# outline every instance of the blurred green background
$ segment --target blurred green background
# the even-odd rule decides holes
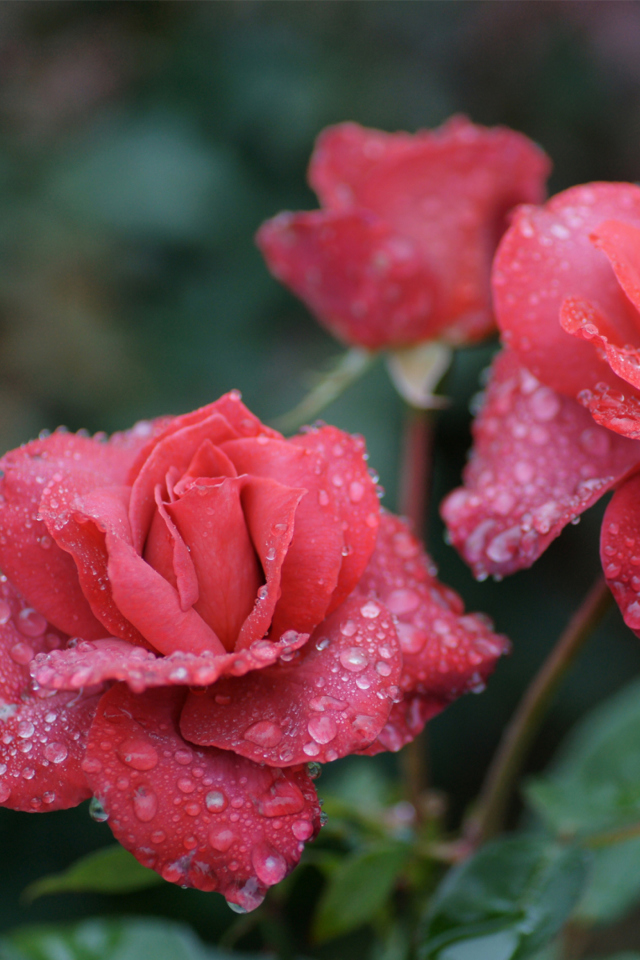
[[[312,208],[316,202],[304,179],[314,137],[325,125],[348,119],[389,130],[429,127],[462,110],[480,124],[508,124],[540,142],[555,162],[550,192],[593,179],[636,181],[640,170],[640,4],[630,2],[546,2],[542,0],[323,2],[239,2],[74,2],[5,2],[0,5],[0,447],[7,449],[55,425],[112,431],[161,413],[187,411],[236,386],[252,410],[268,421],[301,399],[311,370],[320,371],[341,349],[269,275],[252,241],[260,221],[284,209]],[[429,544],[445,580],[461,592],[470,608],[486,610],[514,642],[513,656],[500,667],[483,697],[467,697],[430,724],[432,785],[449,793],[452,824],[475,793],[500,731],[527,681],[598,571],[598,510],[564,533],[535,568],[503,583],[477,584],[443,539],[436,503],[458,480],[469,443],[469,403],[496,344],[459,353],[446,387],[454,403],[439,419]],[[27,907],[18,898],[26,883],[111,840],[108,826],[93,824],[84,807],[43,817],[0,811],[0,924],[4,930],[27,922],[118,912],[154,913],[186,919],[208,940],[215,940],[233,918],[221,898],[168,886],[124,897],[58,896]],[[559,738],[577,716],[640,671],[640,644],[614,612],[608,616],[563,688],[530,761],[534,771],[547,760]],[[365,435],[390,508],[394,508],[402,408],[380,365],[329,409],[325,419]],[[624,929],[624,946],[640,947],[640,930],[635,920]],[[395,760],[382,758],[379,765],[393,775]],[[304,924],[302,893],[294,910]]]

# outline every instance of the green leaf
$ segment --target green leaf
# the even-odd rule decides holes
[[[423,939],[419,954],[421,960],[520,960],[545,946],[555,935],[569,916],[585,885],[588,855],[575,847],[563,846],[538,836],[531,835],[501,839],[483,848],[472,858],[449,873],[435,895],[425,920]]]
[[[345,933],[373,919],[383,906],[395,883],[398,873],[411,855],[411,848],[404,844],[385,843],[370,847],[345,859],[329,879],[319,905],[314,924],[314,935],[317,940],[322,941]]]
[[[78,860],[62,873],[46,876],[34,882],[25,889],[23,895],[29,902],[43,895],[70,891],[77,892],[126,893],[163,883],[162,878],[155,872],[142,866],[129,852],[119,845],[113,845],[96,851]]]
[[[560,834],[582,837],[615,830],[640,821],[640,683],[635,682],[602,704],[576,726],[561,748],[550,770],[527,785],[526,794],[528,801],[547,827]],[[640,855],[640,838],[634,837],[594,851],[588,887],[577,911],[577,918],[591,922],[611,922],[623,915],[640,897],[640,876],[636,868]]]
[[[214,948],[206,947],[189,928],[181,924],[148,918],[128,920],[89,920],[73,926],[35,926],[16,931],[0,941],[0,957],[4,960],[139,960],[150,957],[156,960],[242,960],[242,955],[248,960],[248,955],[231,954]]]
[[[543,776],[530,781],[526,789],[527,799],[546,824],[556,831],[565,834],[586,834],[615,828],[640,819],[640,693],[640,683],[635,682],[594,710],[572,732],[563,745],[550,770]]]

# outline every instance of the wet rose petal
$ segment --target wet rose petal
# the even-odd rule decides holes
[[[336,501],[338,515],[344,530],[344,542],[341,550],[342,560],[338,581],[327,610],[327,615],[339,607],[356,587],[375,547],[379,523],[379,506],[376,486],[368,470],[365,458],[366,449],[364,439],[358,436],[352,436],[332,426],[309,429],[299,436],[294,437],[291,442],[321,454],[328,464],[327,479]]]
[[[373,749],[399,749],[417,735],[427,721],[453,700],[466,692],[481,692],[499,657],[510,651],[506,637],[495,634],[487,618],[477,614],[465,614],[461,599],[457,594],[437,581],[432,563],[417,540],[399,518],[383,511],[376,549],[358,588],[369,595],[380,599],[397,617],[396,627],[403,656],[403,667],[399,683],[404,698],[394,705],[387,723],[378,738],[382,746]]]
[[[623,615],[625,623],[640,637],[640,475],[635,475],[621,484],[614,494],[605,512],[601,532],[600,556],[605,577]]]
[[[493,282],[496,317],[504,342],[518,354],[522,364],[546,385],[563,394],[575,398],[583,389],[593,390],[599,382],[617,390],[624,390],[624,385],[590,343],[581,342],[562,329],[559,320],[562,303],[569,297],[593,303],[617,330],[620,344],[638,344],[637,312],[623,291],[606,254],[592,242],[591,236],[606,220],[622,218],[632,226],[640,227],[640,189],[632,184],[596,183],[571,188],[557,195],[542,207],[523,207],[515,214],[512,225],[503,238],[494,261]]]
[[[305,823],[304,839],[311,839],[319,829],[319,807],[312,782],[302,766],[284,771],[262,766],[225,751],[190,745],[178,734],[177,721],[184,696],[181,690],[158,690],[135,696],[121,683],[104,695],[91,729],[84,766],[88,782],[107,813],[113,834],[144,866],[157,870],[167,881],[221,894],[247,911],[259,905],[269,887],[281,880],[298,862],[304,846],[300,824]]]
[[[597,426],[579,403],[544,386],[522,366],[513,351],[504,351],[495,359],[484,403],[474,425],[474,451],[464,474],[465,486],[448,495],[441,509],[453,542],[480,579],[491,573],[502,575],[530,566],[569,522],[584,511],[640,461],[640,445]]]
[[[13,586],[4,578],[0,589],[0,803],[12,809],[30,812],[39,812],[75,806],[90,795],[80,765],[84,752],[88,729],[98,702],[93,690],[89,696],[65,693],[59,694],[34,689],[29,675],[34,657],[66,642],[65,638],[31,607]]]
[[[239,680],[223,679],[204,695],[189,695],[181,719],[181,731],[188,740],[228,749],[259,762],[281,767],[312,760],[320,762],[335,760],[367,745],[375,738],[387,720],[393,700],[397,696],[402,660],[393,620],[384,605],[362,596],[353,596],[320,625],[304,648],[290,659],[282,658],[278,664]]]
[[[484,337],[493,327],[488,284],[491,258],[503,228],[507,211],[517,203],[541,201],[550,164],[544,154],[523,136],[503,128],[488,129],[473,125],[463,117],[454,117],[438,130],[388,134],[349,123],[329,128],[320,135],[310,164],[309,179],[326,210],[297,214],[282,214],[262,226],[256,240],[273,274],[293,289],[325,325],[341,339],[370,348],[407,346],[439,335],[456,343]]]
[[[222,675],[242,676],[252,670],[259,670],[274,663],[282,656],[288,656],[307,642],[308,635],[291,632],[283,635],[278,643],[261,640],[242,650],[231,653],[217,654],[208,651],[200,655],[178,652],[165,657],[157,657],[150,651],[114,638],[80,643],[72,649],[61,649],[37,655],[30,667],[32,676],[43,687],[55,690],[75,690],[108,680],[126,681],[133,692],[139,693],[148,688],[173,685],[185,685],[203,688],[215,683]]]

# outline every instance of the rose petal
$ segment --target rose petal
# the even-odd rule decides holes
[[[593,389],[600,381],[617,390],[625,389],[606,362],[599,358],[590,344],[577,342],[559,324],[560,309],[565,299],[571,297],[597,304],[599,310],[617,329],[621,344],[638,342],[637,314],[622,290],[606,255],[591,242],[589,235],[605,221],[619,216],[632,225],[640,226],[640,189],[630,184],[597,183],[572,188],[557,195],[541,208],[523,207],[515,214],[512,225],[503,238],[494,261],[493,282],[496,319],[508,346],[516,351],[522,362],[539,380],[561,393],[575,398],[582,389]]]
[[[212,415],[198,422],[171,433],[163,438],[157,443],[140,469],[133,483],[129,511],[134,547],[141,554],[155,507],[155,486],[164,482],[167,472],[171,468],[183,472],[187,470],[194,455],[206,439],[216,444],[233,438],[238,435],[225,418],[218,413]]]
[[[84,475],[64,476],[56,473],[42,494],[40,512],[55,543],[71,555],[75,563],[81,588],[101,626],[99,631],[82,635],[84,639],[96,639],[110,633],[136,644],[147,645],[144,637],[126,617],[115,601],[109,576],[109,560],[106,541],[107,531],[115,538],[123,537],[130,542],[131,536],[127,510],[131,488],[123,486],[96,488],[87,494]]]
[[[635,475],[621,484],[614,494],[605,512],[602,526],[600,552],[605,577],[623,615],[626,624],[640,637],[640,475]]]
[[[158,483],[155,492],[156,508],[144,549],[144,559],[178,591],[181,609],[185,611],[195,604],[199,597],[199,586],[196,571],[188,548],[170,516],[162,499],[161,487]]]
[[[281,569],[281,596],[275,609],[271,633],[273,638],[290,629],[310,633],[324,617],[337,583],[342,562],[343,533],[334,491],[328,480],[326,460],[320,455],[283,440],[261,438],[237,440],[223,444],[223,450],[231,459],[239,473],[272,479],[291,488],[308,491],[300,500],[295,517],[294,534]]]
[[[382,604],[358,595],[353,597],[319,626],[304,649],[290,659],[239,680],[223,679],[203,695],[189,694],[181,718],[181,732],[191,742],[209,744],[230,750],[261,763],[282,766],[313,760],[320,762],[331,761],[368,745],[378,734],[387,720],[393,699],[398,693],[397,685],[402,662],[395,629],[390,614]]]
[[[4,473],[0,488],[0,525],[2,532],[0,539],[0,565],[5,573],[22,591],[34,607],[65,632],[95,639],[104,634],[104,628],[96,618],[81,590],[75,565],[70,556],[55,543],[40,516],[40,503],[43,491],[56,475],[62,488],[72,474],[75,493],[84,492],[107,483],[122,484],[136,451],[135,429],[128,434],[118,435],[108,443],[82,436],[57,432],[47,438],[30,443],[5,455],[0,462],[0,468]]]
[[[281,657],[288,657],[307,642],[308,635],[291,632],[284,635],[278,643],[260,639],[244,650],[217,655],[210,651],[199,655],[179,652],[163,657],[157,657],[150,651],[114,638],[80,643],[75,647],[37,654],[30,664],[31,675],[40,686],[56,690],[76,690],[109,680],[126,681],[131,689],[137,693],[156,686],[185,685],[205,688],[223,676],[243,676],[251,670],[259,670],[274,663]]]
[[[258,906],[268,887],[278,882],[298,863],[305,841],[318,834],[319,808],[312,782],[301,767],[283,771],[256,765],[233,754],[209,748],[192,748],[178,733],[177,720],[185,693],[178,690],[160,690],[134,695],[121,683],[105,694],[91,729],[84,768],[91,787],[108,814],[113,834],[143,865],[156,870],[168,881],[208,891],[216,890],[246,910]]]
[[[441,510],[454,544],[480,579],[491,573],[503,575],[531,565],[570,520],[578,516],[640,461],[640,445],[595,425],[578,403],[540,384],[520,363],[513,351],[504,351],[495,359],[485,400],[474,426],[474,452],[464,474],[465,486],[449,494]]]
[[[631,345],[617,345],[618,334],[607,319],[591,303],[573,298],[569,298],[563,302],[560,314],[560,322],[563,328],[574,336],[592,343],[598,354],[605,359],[613,371],[622,379],[636,389],[640,388],[640,349]]]
[[[106,539],[109,560],[108,565],[108,577],[113,598],[117,607],[125,618],[133,625],[151,646],[162,653],[170,654],[177,650],[194,653],[209,651],[224,653],[224,647],[220,640],[192,606],[186,611],[181,608],[178,591],[137,554],[131,545],[123,540],[107,534]]]
[[[260,560],[266,581],[258,593],[254,607],[242,626],[236,646],[237,651],[244,648],[268,633],[276,605],[280,597],[282,568],[293,536],[295,519],[299,503],[307,491],[284,486],[274,480],[257,477],[245,477],[243,482],[242,503],[245,518],[255,550]]]
[[[323,455],[328,465],[328,481],[335,497],[344,532],[343,558],[338,581],[327,611],[327,615],[339,607],[355,588],[374,550],[378,530],[380,509],[376,487],[369,473],[365,458],[366,448],[363,438],[352,436],[332,426],[325,426],[319,429],[311,429],[301,435],[292,438],[291,442]]]
[[[389,513],[383,512],[376,549],[361,581],[359,590],[382,601],[397,619],[396,627],[403,656],[403,668],[399,683],[405,699],[395,705],[382,740],[387,744],[396,736],[397,749],[418,733],[425,722],[448,703],[465,693],[482,689],[498,658],[509,651],[509,643],[505,637],[493,633],[490,622],[481,615],[465,614],[461,599],[454,591],[437,582],[432,562],[403,521]]]
[[[375,741],[367,748],[358,752],[364,755],[373,756],[381,752],[397,752],[417,737],[423,730],[427,722],[437,715],[448,705],[448,701],[444,700],[432,699],[420,693],[406,693],[401,702],[394,704],[387,722]]]
[[[389,345],[410,345],[423,338],[429,329],[437,286],[431,269],[411,240],[400,236],[378,217],[365,210],[347,212],[319,211],[296,214],[283,213],[262,225],[255,239],[273,275],[289,287],[328,328],[334,335],[348,343],[356,343],[372,350]]]
[[[598,384],[594,391],[584,390],[579,394],[579,401],[588,409],[596,423],[627,438],[635,440],[640,439],[640,400],[633,396],[626,396],[619,391],[610,389],[606,384]]]
[[[603,223],[592,233],[590,238],[593,244],[606,255],[622,288],[635,307],[640,310],[640,273],[638,269],[638,261],[640,254],[640,229],[630,224],[616,220],[610,220]]]
[[[97,696],[80,697],[76,694],[53,695],[34,690],[29,673],[34,657],[66,642],[41,614],[29,606],[17,590],[5,578],[0,588],[0,805],[31,812],[65,808],[76,805],[90,795],[80,766],[90,722],[97,705]]]
[[[259,588],[263,582],[262,573],[245,520],[241,500],[241,491],[245,481],[238,478],[226,478],[205,484],[197,481],[174,502],[166,507],[184,542],[189,544],[189,554],[194,566],[199,586],[199,598],[194,608],[220,639],[227,650],[233,650],[244,622],[252,610]]]

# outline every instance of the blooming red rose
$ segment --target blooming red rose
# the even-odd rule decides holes
[[[5,574],[0,605],[1,694],[0,803],[19,810],[43,810],[73,806],[92,794],[103,807],[117,840],[169,881],[223,893],[228,900],[250,910],[297,863],[304,844],[319,830],[319,806],[306,763],[400,747],[455,696],[481,686],[506,644],[479,616],[465,615],[459,597],[438,583],[430,562],[402,521],[380,510],[375,486],[367,470],[363,440],[328,426],[287,439],[260,423],[232,393],[193,413],[144,425],[108,440],[58,432],[5,454],[0,494],[0,564]]]
[[[370,348],[402,347],[438,337],[455,344],[478,340],[493,330],[489,285],[490,263],[498,241],[506,225],[506,215],[516,203],[541,202],[551,162],[528,138],[505,128],[484,129],[457,115],[437,130],[389,134],[348,123],[326,129],[318,139],[309,167],[309,181],[324,208],[306,213],[283,213],[261,226],[256,239],[272,273],[293,290],[332,333],[348,343]]]
[[[638,505],[638,479],[626,479],[640,469],[640,278],[640,189],[632,185],[598,183],[569,189],[538,208],[524,206],[517,211],[496,255],[493,276],[496,316],[507,348],[494,362],[485,399],[474,427],[475,448],[465,474],[465,486],[449,496],[442,507],[453,541],[479,576],[509,573],[531,564],[563,527],[612,487],[618,487],[608,508],[602,532],[603,569],[629,626],[640,631],[640,581],[633,529]]]

